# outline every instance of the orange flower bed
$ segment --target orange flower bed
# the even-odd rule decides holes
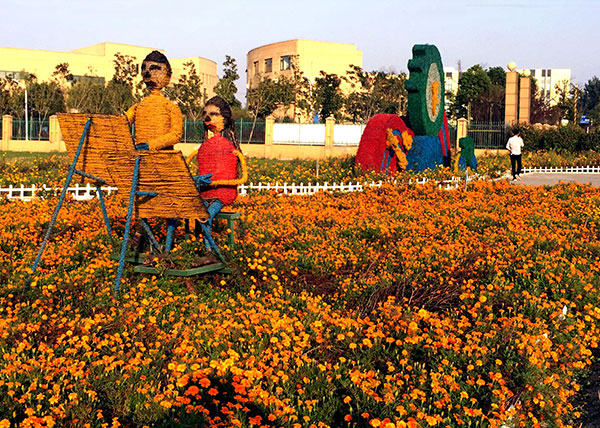
[[[119,299],[111,294],[117,263],[109,257],[118,245],[104,235],[98,202],[66,203],[57,226],[34,281],[27,285],[26,279],[56,201],[0,202],[0,427],[93,426],[180,426],[355,427],[500,426],[507,423],[529,426],[571,426],[580,410],[572,405],[580,374],[586,369],[598,340],[600,251],[596,241],[600,228],[600,193],[591,187],[562,185],[549,189],[476,182],[470,191],[441,191],[431,187],[386,187],[345,195],[320,194],[309,197],[254,196],[240,199],[235,208],[243,212],[237,248],[225,251],[239,272],[231,276],[184,280],[158,276],[146,277],[127,272]],[[125,208],[111,198],[107,204],[117,232],[123,228]]]

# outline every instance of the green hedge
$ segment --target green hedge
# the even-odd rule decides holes
[[[525,151],[548,150],[571,151],[594,150],[600,150],[600,129],[587,134],[581,128],[571,125],[549,130],[541,130],[530,127],[521,127],[520,132],[525,144]]]

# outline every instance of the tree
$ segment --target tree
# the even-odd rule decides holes
[[[556,124],[561,119],[562,113],[560,108],[555,105],[551,107],[549,98],[544,97],[537,85],[532,83],[532,88],[536,89],[532,95],[530,109],[530,122],[535,123]]]
[[[250,110],[254,112],[255,117],[265,117],[270,115],[277,109],[278,105],[282,105],[286,106],[291,104],[295,99],[295,94],[293,82],[285,76],[281,76],[277,79],[272,79],[268,78],[260,80],[258,85],[254,88],[249,89],[248,94],[248,105]]]
[[[28,99],[29,115],[37,118],[40,124],[50,116],[60,112],[65,112],[65,99],[63,91],[56,82],[52,81],[48,82],[39,82],[35,79],[31,79],[26,83],[28,92]],[[41,136],[42,128],[41,125],[38,131],[38,138]]]
[[[407,102],[407,93],[404,87],[404,83],[406,79],[406,74],[386,73],[382,71],[367,72],[363,71],[360,67],[352,65],[351,68],[342,79],[349,83],[352,91],[345,99],[345,111],[349,118],[353,122],[366,122],[374,115],[378,113],[390,113],[402,115],[406,112]]]
[[[559,81],[555,86],[556,91],[558,100],[556,106],[560,112],[560,116],[559,119],[563,119],[572,120],[574,112],[575,102],[575,98],[574,94],[576,87],[567,80]]]
[[[17,91],[25,92],[17,85],[19,84],[11,79],[4,78],[0,78],[0,113],[3,115],[20,116],[24,116],[24,111],[23,104],[20,105],[22,113],[19,113],[15,99]]]
[[[235,96],[237,92],[237,88],[235,82],[239,77],[237,70],[236,60],[228,55],[226,55],[226,59],[223,65],[223,76],[214,88],[214,92],[219,96],[229,103],[231,107],[241,107],[241,103]]]
[[[594,75],[585,85],[583,90],[582,103],[583,113],[593,120],[594,123],[600,123],[600,79]]]
[[[454,114],[458,117],[465,117],[469,118],[469,115],[475,119],[474,111],[479,112],[479,106],[474,106],[483,94],[488,90],[491,83],[491,79],[485,70],[479,65],[474,65],[464,72],[459,79],[459,88],[456,96],[456,100],[454,106]]]
[[[112,79],[107,85],[104,91],[100,108],[100,112],[107,114],[118,114],[116,115],[124,114],[128,108],[135,104],[139,100],[133,95],[131,86]]]
[[[502,67],[496,66],[497,67],[492,67],[487,70],[487,73],[490,79],[490,84],[505,87],[506,83],[506,72]]]
[[[303,73],[298,65],[299,56],[295,55],[290,58],[290,64],[291,74],[289,78],[289,82],[292,86],[293,96],[293,102],[295,105],[297,115],[312,118],[314,115],[315,108],[314,103],[313,84]]]
[[[293,105],[296,117],[308,116],[312,116],[313,106],[314,101],[311,81],[303,75],[298,66],[298,55],[290,57],[290,71],[280,74],[275,78],[271,79],[258,76],[259,83],[247,91],[247,108],[253,113],[255,117],[264,117],[273,113],[276,109],[281,108],[286,110]]]
[[[194,63],[190,61],[184,64],[184,73],[179,77],[179,82],[170,87],[165,88],[165,96],[175,102],[180,108],[184,117],[192,121],[196,121],[200,118],[203,107],[206,102],[206,94],[202,87],[202,81],[197,72]]]
[[[485,70],[479,65],[474,65],[462,74],[459,80],[459,88],[455,98],[449,102],[451,115],[457,118],[466,117],[478,121],[504,121],[505,90],[506,74],[502,67],[493,67]]]
[[[104,84],[97,80],[89,79],[83,79],[73,84],[73,85],[69,91],[66,102],[67,107],[71,111],[86,113],[105,113],[102,109],[103,105],[103,101],[105,94],[105,88]]]
[[[51,76],[51,80],[57,83],[60,87],[65,88],[69,82],[73,84],[74,78],[69,69],[69,65],[67,62],[56,65],[55,70]]]
[[[124,55],[119,52],[115,53],[113,61],[115,72],[112,79],[113,80],[119,83],[123,83],[133,87],[133,82],[139,73],[137,64],[135,62],[137,58],[129,55]]]
[[[320,77],[315,78],[315,86],[313,91],[315,104],[315,107],[319,113],[319,117],[322,124],[330,116],[334,116],[338,120],[343,118],[342,108],[344,104],[344,97],[340,90],[341,78],[334,74],[329,74],[321,70]]]
[[[128,55],[123,55],[117,52],[113,61],[115,69],[115,73],[112,79],[108,83],[105,89],[100,110],[105,113],[110,114],[122,114],[130,107],[138,101],[142,97],[139,91],[140,85],[134,93],[134,80],[138,73],[137,67],[134,63],[136,58]]]

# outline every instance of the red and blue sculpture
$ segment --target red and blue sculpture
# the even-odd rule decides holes
[[[363,169],[390,174],[400,171],[410,170],[417,172],[442,166],[450,166],[451,147],[448,122],[444,109],[444,78],[441,57],[437,48],[433,45],[422,44],[413,46],[413,58],[408,62],[409,78],[405,83],[408,94],[408,117],[404,118],[393,114],[377,114],[370,119],[362,135],[356,157],[355,163]]]

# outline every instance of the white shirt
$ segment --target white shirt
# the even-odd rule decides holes
[[[515,135],[508,139],[508,141],[506,147],[510,152],[510,154],[515,155],[520,155],[521,151],[524,146],[524,144],[523,140],[520,136],[516,135]]]

